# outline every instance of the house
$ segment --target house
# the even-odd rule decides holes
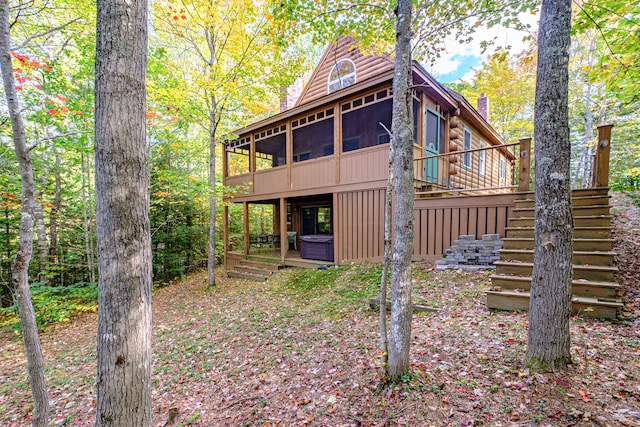
[[[238,130],[238,139],[225,143],[223,161],[224,185],[239,190],[224,200],[224,253],[228,274],[248,278],[266,278],[265,268],[284,266],[317,267],[321,265],[383,260],[384,214],[391,123],[393,60],[387,56],[364,56],[347,36],[330,45],[291,109],[292,96],[284,96],[281,113]],[[437,260],[462,234],[480,239],[483,234],[498,234],[505,241],[492,280],[494,288],[486,294],[489,309],[527,310],[533,258],[533,195],[530,191],[530,138],[506,144],[488,123],[488,99],[481,97],[477,111],[459,94],[441,85],[415,61],[413,65],[414,155],[414,260]],[[622,305],[618,298],[620,286],[616,285],[609,210],[608,177],[611,124],[598,127],[599,139],[595,157],[592,188],[573,190],[572,201],[575,225],[572,310],[596,317],[615,317]]]
[[[242,214],[234,220],[244,225],[242,235],[229,236],[229,208],[225,208],[225,261],[228,268],[250,255],[276,257],[283,265],[314,265],[313,261],[338,264],[381,260],[383,253],[383,213],[387,176],[392,104],[392,83],[394,63],[390,57],[363,55],[350,37],[342,37],[327,49],[293,107],[236,131],[238,138],[225,144],[223,166],[224,185],[242,189],[225,201],[242,204]],[[460,234],[504,233],[508,209],[512,204],[514,165],[513,144],[507,145],[487,122],[487,98],[481,98],[480,113],[460,95],[438,83],[419,63],[413,62],[414,147],[416,203],[415,259],[434,259],[439,257]],[[254,227],[252,209],[260,205],[262,227]],[[283,104],[292,102],[290,97],[284,97]],[[264,227],[266,209],[269,224]]]

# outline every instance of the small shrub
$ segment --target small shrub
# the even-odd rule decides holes
[[[69,286],[48,286],[37,282],[31,285],[31,295],[37,323],[40,328],[53,323],[68,321],[84,312],[96,312],[98,295],[97,283],[80,282]],[[19,334],[21,328],[17,305],[13,305],[6,308],[0,309],[0,327],[6,327]]]

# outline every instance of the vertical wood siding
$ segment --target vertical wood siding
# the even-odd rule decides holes
[[[516,194],[510,194],[422,199],[415,200],[414,218],[415,222],[414,247],[413,260],[432,260],[441,258],[445,250],[449,248],[460,235],[471,234],[480,239],[483,234],[499,234],[504,237],[510,211],[514,208]],[[339,264],[366,261],[380,261],[383,256],[384,234],[384,209],[385,189],[347,192],[337,194],[336,215],[339,219],[335,232],[336,244],[340,245],[339,250]]]

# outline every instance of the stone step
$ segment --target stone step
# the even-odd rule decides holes
[[[582,280],[572,280],[572,294],[576,296],[599,298],[615,299],[617,294],[621,287],[617,283],[609,282],[601,282]],[[519,289],[529,291],[531,286],[531,276],[515,276],[495,274],[491,276],[492,285],[503,290],[512,290]]]
[[[613,244],[613,239],[591,239],[575,238],[573,241],[573,249],[576,251],[602,251],[606,252],[611,251]],[[534,249],[534,237],[523,237],[521,238],[503,238],[504,249]]]
[[[611,195],[592,195],[590,196],[572,196],[572,205],[575,207],[580,206],[609,205]],[[515,201],[516,208],[533,208],[534,204],[534,198],[527,198],[525,199],[520,199]]]
[[[573,256],[573,263],[583,265],[608,266],[613,266],[615,253],[611,252],[583,251],[578,251],[574,249]],[[518,261],[532,263],[534,256],[534,249],[501,249],[499,252],[501,261]]]
[[[604,300],[595,298],[577,297],[572,297],[571,308],[572,312],[586,317],[597,318],[616,318],[618,311],[622,308],[623,304],[617,301]],[[518,311],[528,311],[529,307],[529,292],[500,291],[487,291],[487,305],[489,309],[497,310]]]
[[[584,216],[574,217],[574,227],[606,227],[611,225],[611,215],[590,215],[588,216]],[[508,220],[509,227],[533,227],[534,223],[534,217],[513,217]]]
[[[576,217],[601,216],[606,216],[610,214],[610,207],[607,205],[590,205],[586,206],[574,206],[572,209],[574,221]],[[534,217],[534,207],[518,207],[513,209],[511,218]]]
[[[574,239],[597,239],[601,238],[606,239],[611,239],[611,232],[612,228],[609,226],[601,226],[593,227],[589,226],[585,227],[579,226],[581,227],[576,226],[574,229]],[[522,226],[520,227],[510,226],[505,228],[506,234],[508,238],[533,238],[534,234],[534,226]]]
[[[583,280],[609,282],[615,282],[615,275],[619,269],[613,267],[605,266],[579,265],[573,264],[573,276],[574,280]],[[527,262],[501,261],[494,262],[496,269],[496,274],[523,276],[532,276],[533,263]]]
[[[261,281],[266,281],[267,277],[265,277],[261,275],[256,275],[232,270],[227,272],[227,276],[230,278],[236,278],[248,280]]]

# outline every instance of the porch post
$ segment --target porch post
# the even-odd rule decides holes
[[[598,142],[594,158],[594,162],[592,182],[592,187],[596,188],[599,187],[608,187],[610,153],[610,146],[611,132],[613,124],[604,125],[598,126]]]
[[[229,249],[229,209],[226,203],[223,207],[223,246],[224,262],[225,268],[227,265],[227,256]]]
[[[529,191],[530,171],[530,158],[531,138],[521,138],[519,141],[520,144],[519,149],[520,154],[519,169],[519,175],[518,192],[525,192]]]
[[[250,242],[249,223],[249,215],[248,202],[244,201],[243,204],[243,213],[244,245],[244,254],[245,256],[249,255]]]
[[[286,198],[279,198],[280,216],[279,220],[280,224],[280,230],[281,252],[281,263],[283,264],[285,263],[285,259],[288,249],[289,243],[288,245],[287,223],[287,219]]]

